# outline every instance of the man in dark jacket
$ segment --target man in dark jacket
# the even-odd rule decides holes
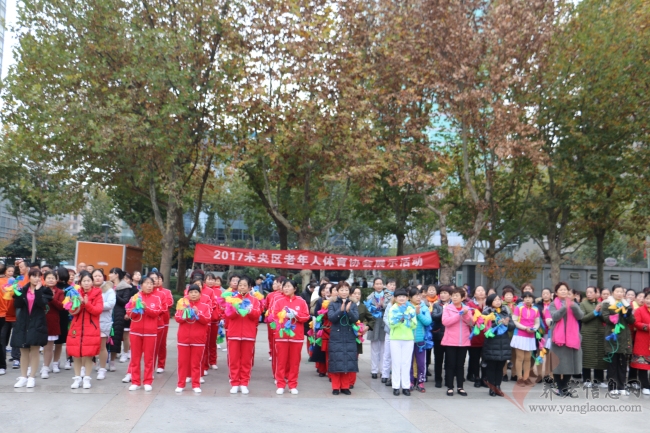
[[[432,331],[434,343],[433,351],[434,353],[434,372],[435,388],[442,388],[442,370],[444,359],[445,348],[441,343],[445,330],[442,320],[443,310],[444,306],[450,302],[450,292],[453,287],[446,285],[442,285],[438,291],[439,300],[434,303],[432,314]]]

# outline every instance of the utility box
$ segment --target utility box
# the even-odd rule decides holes
[[[135,246],[119,244],[98,243],[94,242],[77,241],[75,253],[75,269],[78,263],[82,262],[88,265],[92,265],[95,269],[102,268],[106,276],[112,268],[117,267],[132,274],[136,271],[142,271],[142,263],[143,249]]]

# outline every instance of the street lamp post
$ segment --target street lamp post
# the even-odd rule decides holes
[[[109,224],[105,223],[101,225],[104,229],[105,233],[105,243],[108,243],[108,230],[110,226]]]

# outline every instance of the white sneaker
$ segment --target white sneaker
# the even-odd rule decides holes
[[[592,382],[590,380],[586,380],[583,385],[586,388],[592,388],[593,386]]]
[[[244,394],[249,394],[249,390],[248,390],[247,386],[241,386],[241,393]]]
[[[82,378],[79,376],[75,376],[77,377],[73,377],[73,383],[71,386],[72,389],[77,389],[79,388],[82,381]]]
[[[221,349],[221,345],[219,344],[217,344],[217,349]]]
[[[123,383],[127,383],[131,382],[131,374],[129,373],[128,372],[122,380]]]
[[[28,379],[25,377],[19,377],[16,382],[14,386],[14,388],[21,388],[26,386],[27,384]]]
[[[180,393],[183,392],[184,388],[179,387],[178,386],[175,390],[176,393]]]
[[[190,383],[191,382],[191,378],[189,377],[186,378],[186,383]]]
[[[6,374],[6,370],[4,369],[0,369],[0,375],[4,375]]]
[[[144,386],[144,390],[148,392],[152,391],[152,385],[145,384]]]
[[[216,365],[212,365],[211,368],[214,370],[218,370],[218,366],[215,364]]]
[[[31,377],[30,376],[27,380],[26,387],[29,388],[34,388],[35,386],[35,378]]]
[[[109,368],[108,370],[112,372],[115,372],[116,371],[116,367],[115,366],[114,361],[110,361],[109,364]]]
[[[130,349],[127,353],[127,357],[130,361],[131,357],[131,353]]]
[[[67,360],[64,366],[65,371],[66,370],[70,370],[72,368],[71,363],[69,360]]]
[[[270,355],[268,360],[271,361],[272,361],[272,357]]]
[[[120,356],[119,361],[120,363],[124,363],[128,361],[128,358],[126,353],[122,353]]]
[[[227,352],[227,347],[225,347],[221,350],[224,352]]]
[[[277,387],[276,394],[281,395],[285,394],[284,393],[284,388],[278,388]]]
[[[83,379],[83,389],[90,389],[91,387],[91,377],[89,376],[85,376]]]
[[[163,373],[164,371],[164,369],[162,368],[158,368],[156,371],[156,373]]]
[[[52,367],[52,372],[55,373],[60,373],[59,363],[57,362],[53,362]]]
[[[630,391],[626,390],[623,390],[619,391],[619,394],[624,396],[628,396],[630,395]]]
[[[85,375],[85,367],[81,367],[80,374],[81,377],[85,377],[86,373]]]
[[[137,385],[130,385],[128,389],[130,391],[135,391],[140,389],[141,387]]]
[[[105,379],[107,370],[103,368],[100,368],[97,374],[97,380],[101,380]]]
[[[41,379],[48,379],[49,377],[49,368],[45,367],[44,366],[41,370],[41,376],[40,374]]]
[[[650,389],[646,388],[645,387],[642,391],[643,394],[646,395],[650,395]]]
[[[200,393],[202,392],[201,388],[193,388],[193,391],[196,393]]]
[[[609,394],[614,395],[619,395],[619,391],[617,390],[613,390],[609,392],[611,393]]]
[[[230,390],[230,394],[235,394],[239,391],[239,387],[237,386],[233,386]]]
[[[200,379],[200,383],[205,383],[205,380],[202,376]]]
[[[601,382],[598,386],[601,388],[608,388],[608,384],[604,382]]]
[[[292,395],[295,395],[299,394],[299,391],[295,388],[290,390]]]
[[[207,376],[209,374],[209,370],[204,370],[204,374],[202,375]]]

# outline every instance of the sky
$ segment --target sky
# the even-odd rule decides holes
[[[12,49],[16,41],[14,36],[8,28],[15,24],[16,16],[16,6],[17,0],[6,0],[6,27],[4,37],[4,47],[2,63],[2,78],[6,76],[9,66],[14,63],[12,55]]]

